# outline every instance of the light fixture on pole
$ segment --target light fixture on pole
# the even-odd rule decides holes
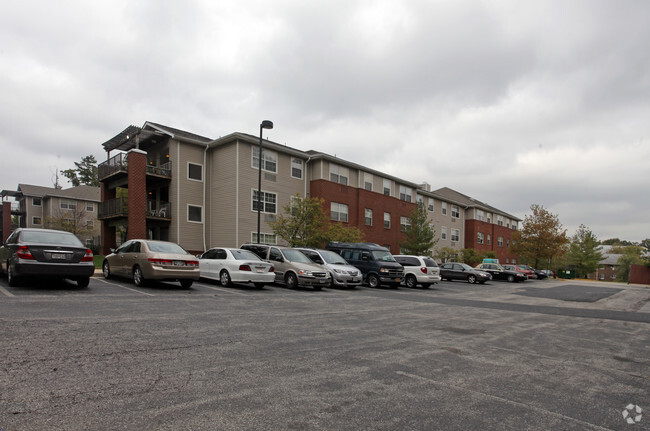
[[[260,225],[261,203],[261,183],[262,161],[262,133],[263,129],[273,129],[273,122],[269,120],[264,120],[260,125],[259,157],[258,158],[258,184],[257,207],[257,244],[260,244]]]

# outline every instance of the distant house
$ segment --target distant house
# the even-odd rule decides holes
[[[100,236],[100,224],[97,217],[99,204],[101,200],[100,188],[84,185],[65,189],[61,189],[25,184],[19,184],[16,191],[6,190],[0,192],[3,203],[2,220],[2,240],[6,239],[11,231],[19,227],[34,228],[48,228],[64,230],[72,232],[89,247],[99,246]],[[8,199],[13,197],[13,203]]]
[[[618,262],[622,254],[611,253],[608,251],[612,250],[612,246],[601,246],[600,251],[604,258],[599,263],[598,268],[595,272],[588,274],[587,279],[605,281],[615,281],[617,278]]]

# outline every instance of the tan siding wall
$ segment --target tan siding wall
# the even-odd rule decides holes
[[[209,151],[208,156],[209,185],[208,194],[208,209],[209,213],[208,220],[208,248],[218,246],[233,247],[237,246],[236,228],[238,219],[236,202],[237,198],[236,192],[237,186],[237,144],[233,143]],[[248,158],[243,164],[250,163]]]

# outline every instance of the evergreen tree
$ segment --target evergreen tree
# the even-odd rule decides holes
[[[428,220],[426,207],[422,201],[418,201],[417,205],[411,213],[409,219],[411,224],[405,228],[406,239],[400,246],[402,253],[407,254],[431,256],[433,247],[439,242],[435,237],[435,231],[433,226]]]
[[[98,187],[99,186],[97,161],[93,155],[82,157],[81,162],[74,162],[76,168],[74,169],[60,170],[61,174],[67,178],[75,188],[80,185],[86,185]]]
[[[603,260],[603,256],[599,249],[600,244],[593,232],[585,226],[581,224],[576,233],[571,239],[570,248],[567,257],[567,262],[575,269],[578,276],[585,277],[589,274],[597,270],[600,261]]]

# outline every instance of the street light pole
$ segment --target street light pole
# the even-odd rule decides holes
[[[260,226],[261,204],[261,183],[262,161],[262,135],[263,129],[273,129],[273,122],[269,120],[264,120],[260,125],[259,157],[258,158],[258,185],[257,208],[257,244],[260,244]]]

